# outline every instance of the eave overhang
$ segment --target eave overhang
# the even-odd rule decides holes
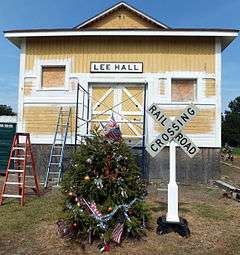
[[[100,30],[86,30],[64,29],[38,29],[34,30],[13,30],[4,32],[4,36],[11,42],[20,48],[22,42],[24,38],[49,37],[97,37],[101,36],[103,37],[107,36],[126,37],[212,37],[219,38],[221,45],[222,51],[238,36],[239,30],[233,29],[177,29],[155,30]]]

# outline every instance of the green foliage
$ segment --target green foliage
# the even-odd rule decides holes
[[[72,165],[65,175],[62,184],[62,191],[66,194],[65,203],[65,210],[68,214],[67,220],[71,224],[77,225],[78,236],[84,239],[88,237],[89,229],[92,229],[94,237],[100,237],[103,233],[106,240],[110,239],[112,231],[119,220],[124,220],[124,233],[129,236],[134,237],[139,237],[144,234],[143,219],[147,222],[150,216],[149,211],[145,204],[142,200],[146,191],[145,185],[139,174],[139,169],[136,164],[127,145],[121,140],[120,142],[109,140],[99,134],[95,134],[93,138],[87,138],[85,144],[82,144],[73,156]],[[128,214],[131,221],[127,220],[121,208],[119,209],[108,222],[108,228],[104,230],[98,225],[99,222],[92,216],[82,199],[84,199],[90,203],[95,202],[98,210],[104,215],[111,213],[117,206],[124,204],[128,204],[136,198],[140,199],[129,208]]]
[[[16,114],[17,113],[13,112],[12,108],[10,106],[4,105],[0,105],[0,116],[4,115],[11,116],[15,116]]]
[[[239,146],[240,144],[240,97],[237,97],[232,101],[228,104],[230,111],[225,111],[225,113],[222,117],[222,142],[223,144],[227,143],[231,146]]]

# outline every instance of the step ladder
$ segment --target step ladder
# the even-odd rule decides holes
[[[25,200],[25,193],[27,188],[31,188],[39,197],[40,195],[38,181],[35,170],[35,164],[32,152],[30,140],[30,133],[16,133],[14,136],[11,149],[6,171],[5,180],[3,185],[2,192],[0,195],[0,205],[2,205],[5,198],[16,198],[20,199],[21,206],[24,206]],[[15,187],[18,191],[18,195],[16,190],[14,195],[13,190]]]
[[[70,108],[66,111],[61,107],[59,111],[58,119],[57,120],[56,129],[52,146],[50,154],[47,172],[44,184],[44,187],[47,188],[50,183],[54,186],[58,186],[60,181],[61,181],[62,175],[64,153],[64,149],[66,142],[68,131],[69,125],[70,127],[71,108]]]

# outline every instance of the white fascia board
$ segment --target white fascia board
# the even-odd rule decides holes
[[[5,37],[10,39],[13,38],[37,37],[47,37],[70,36],[147,36],[145,37],[152,36],[203,36],[210,37],[208,36],[217,37],[237,37],[238,33],[237,32],[227,31],[143,31],[145,30],[137,31],[116,31],[110,30],[112,31],[103,30],[105,31],[45,31],[43,32],[39,31],[33,32],[35,31],[29,32],[5,32],[4,35]]]

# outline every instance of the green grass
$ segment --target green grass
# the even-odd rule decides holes
[[[239,156],[240,154],[240,147],[235,147],[233,150],[233,154]]]
[[[223,208],[219,208],[215,206],[201,203],[202,204],[192,204],[191,207],[192,207],[194,212],[201,217],[204,218],[215,221],[227,220],[230,217],[227,212],[225,212]]]
[[[48,223],[53,223],[59,219],[63,215],[62,208],[62,197],[59,191],[55,191],[38,198],[36,197],[26,197],[26,202],[24,207],[20,206],[17,200],[4,199],[4,205],[0,209],[0,217],[1,235],[9,235],[11,232],[11,235],[31,232],[35,226],[44,221]]]

